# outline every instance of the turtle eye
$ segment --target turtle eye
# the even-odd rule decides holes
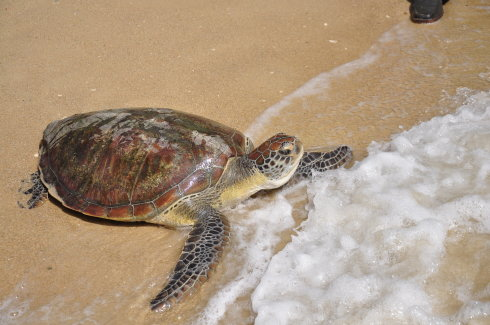
[[[292,153],[292,150],[294,146],[292,143],[287,142],[282,145],[280,150],[278,150],[279,154],[288,156],[289,155]]]

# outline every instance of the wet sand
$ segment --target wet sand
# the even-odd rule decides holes
[[[186,234],[149,225],[128,225],[90,219],[68,211],[51,201],[36,209],[23,211],[17,205],[19,181],[35,170],[37,147],[43,130],[50,121],[77,113],[117,107],[169,107],[202,115],[249,133],[256,143],[276,131],[298,134],[308,146],[350,143],[356,150],[356,159],[362,158],[370,141],[388,140],[390,135],[431,117],[454,109],[454,105],[445,106],[443,95],[454,96],[458,87],[489,90],[488,41],[473,46],[465,42],[466,37],[490,34],[488,9],[476,9],[489,5],[481,1],[450,1],[445,7],[446,16],[434,25],[416,26],[408,22],[408,1],[357,1],[253,1],[234,3],[222,0],[211,2],[184,1],[172,3],[153,1],[85,2],[81,4],[62,1],[3,2],[0,8],[0,95],[2,99],[0,142],[4,160],[1,174],[0,255],[2,262],[0,290],[0,320],[7,322],[72,323],[82,320],[103,324],[110,323],[167,324],[186,323],[205,306],[206,299],[222,285],[219,275],[234,261],[232,257],[201,290],[165,315],[149,313],[147,306],[176,261]],[[252,127],[262,113],[313,78],[363,57],[386,31],[395,33],[405,29],[424,40],[432,40],[424,49],[417,48],[417,41],[409,37],[403,45],[386,39],[384,57],[392,58],[336,80],[330,86],[328,98],[312,97],[307,100],[292,98],[279,115],[269,120],[258,130]],[[226,314],[227,319],[237,324],[253,322],[253,315],[243,307],[243,314]],[[423,69],[398,70],[390,68],[408,59]],[[452,249],[454,256],[447,257],[458,263],[466,253],[464,249]],[[427,61],[433,51],[444,54]],[[248,297],[242,297],[241,304],[249,306]],[[370,103],[377,96],[386,99]],[[441,76],[430,69],[440,69]]]

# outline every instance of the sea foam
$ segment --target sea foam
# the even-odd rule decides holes
[[[489,287],[474,293],[472,283],[448,283],[449,291],[457,293],[458,307],[450,312],[441,313],[435,308],[440,298],[426,288],[437,278],[449,241],[456,241],[468,235],[488,234],[490,230],[490,91],[473,94],[456,113],[434,118],[396,136],[387,144],[374,143],[369,147],[369,156],[349,170],[338,170],[317,178],[307,185],[310,204],[308,216],[290,243],[274,256],[252,297],[253,310],[257,313],[255,324],[429,324],[451,324],[490,316]],[[482,244],[488,254],[488,240]],[[480,251],[481,257],[487,255]]]

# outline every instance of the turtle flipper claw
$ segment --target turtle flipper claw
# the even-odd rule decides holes
[[[199,285],[203,280],[207,279],[209,272],[218,260],[223,247],[227,240],[229,235],[229,227],[227,221],[221,213],[210,207],[206,207],[199,213],[198,220],[189,234],[179,259],[165,286],[150,303],[151,309],[155,311],[164,311],[168,309],[175,303],[179,301]]]
[[[311,177],[314,171],[319,172],[323,172],[327,170],[339,168],[350,162],[353,156],[351,147],[346,146],[341,146],[336,149],[332,151],[328,152],[305,152],[295,173],[296,176],[303,177]]]
[[[19,189],[19,193],[24,197],[16,203],[20,206],[18,207],[31,209],[36,207],[40,205],[48,196],[48,191],[42,182],[39,171],[31,174],[29,179],[25,179],[21,181],[21,185]]]

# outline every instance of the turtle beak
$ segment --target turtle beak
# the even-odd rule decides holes
[[[301,149],[301,145],[296,145],[295,148],[295,154],[298,154],[296,155],[300,154]],[[299,141],[298,139],[297,141]]]
[[[303,143],[297,138],[296,137],[295,146],[294,152],[296,156],[302,156],[302,155],[304,151]]]

